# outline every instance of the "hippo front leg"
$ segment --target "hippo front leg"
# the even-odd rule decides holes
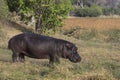
[[[14,53],[12,55],[12,61],[14,62],[18,62],[18,54]]]
[[[59,57],[55,57],[55,63],[60,64],[60,62]]]
[[[19,60],[20,62],[24,62],[25,60],[24,54],[19,54]]]
[[[49,60],[49,64],[52,65],[54,64],[54,59],[55,61],[54,57],[50,56]]]
[[[56,63],[59,64],[60,62],[59,57],[55,56],[50,56],[49,63],[50,64],[54,65],[52,64]]]

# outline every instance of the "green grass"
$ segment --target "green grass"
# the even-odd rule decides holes
[[[46,64],[48,64],[48,60],[39,60],[35,59],[27,58],[25,63],[11,63],[11,51],[10,51],[6,49],[0,49],[0,57],[1,55],[0,62],[0,79],[3,80],[48,80],[46,79],[53,80],[72,80],[76,79],[75,80],[79,79],[84,80],[115,80],[119,79],[120,73],[119,74],[120,67],[120,63],[119,65],[120,59],[119,61],[119,56],[111,56],[113,55],[113,51],[112,53],[106,53],[109,52],[104,49],[101,51],[103,49],[100,49],[101,53],[97,53],[96,51],[92,51],[92,49],[88,48],[90,49],[88,53],[87,49],[83,52],[81,52],[82,60],[82,62],[77,64],[69,62],[68,60],[62,59],[61,60],[61,64],[57,65],[53,66],[55,67],[50,67]],[[95,49],[98,50],[99,52],[99,49]],[[115,53],[114,53],[115,55],[117,54]],[[120,52],[119,50],[118,52]],[[103,52],[105,53],[102,53]]]
[[[73,37],[69,37],[65,35],[56,33],[57,34],[51,35],[49,35],[57,38],[61,38],[67,40],[68,40],[76,44],[78,48],[78,51],[82,58],[82,61],[79,63],[72,63],[68,60],[64,59],[60,59],[61,63],[62,64],[55,64],[54,67],[50,67],[48,64],[48,59],[34,59],[26,57],[26,59],[25,63],[12,63],[12,61],[11,57],[12,53],[11,51],[7,49],[7,43],[9,39],[12,36],[9,36],[10,34],[12,35],[13,31],[11,32],[2,27],[0,33],[1,34],[0,37],[2,43],[0,43],[0,80],[120,80],[120,48],[119,43],[110,42],[95,40],[85,40],[77,39]],[[15,30],[17,29],[11,28],[15,31],[13,35],[16,33],[17,35],[19,32]],[[95,33],[97,33],[96,31]]]

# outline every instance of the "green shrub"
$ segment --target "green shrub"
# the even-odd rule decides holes
[[[114,10],[114,14],[119,15],[120,15],[120,9],[118,8]]]
[[[102,15],[102,8],[100,6],[94,5],[90,7],[84,6],[86,7],[82,8],[76,9],[76,14],[81,17],[88,17],[86,16],[92,17],[96,17]]]
[[[90,15],[88,15],[89,13],[89,8],[87,7],[84,8],[76,9],[76,14],[81,17],[85,17]]]
[[[91,5],[89,12],[90,10],[89,15],[91,17],[96,17],[102,15],[103,11],[102,13],[102,8],[100,6],[94,5],[92,7]]]
[[[108,8],[106,7],[102,9],[103,13],[103,15],[107,15],[106,16],[111,14],[111,8]]]
[[[5,0],[1,0],[0,3],[0,19],[3,18],[8,18],[9,14],[10,14],[8,8],[7,4],[6,4]]]
[[[120,15],[120,2],[119,2],[116,9],[114,11],[115,14]]]

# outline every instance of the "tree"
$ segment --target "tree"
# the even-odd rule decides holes
[[[14,12],[14,11],[19,12],[20,6],[20,0],[6,0],[9,8],[9,11]]]
[[[13,0],[10,2],[8,2],[8,4],[10,4],[14,5],[9,7],[10,8],[14,6],[15,7],[17,7],[17,11],[19,8],[19,13],[25,16],[34,16],[36,20],[36,29],[35,27],[36,31],[37,31],[41,33],[44,33],[46,30],[51,29],[55,32],[56,31],[56,27],[61,26],[62,23],[60,18],[65,18],[68,14],[72,8],[71,1],[69,0],[19,0],[17,1],[19,5],[20,6],[15,6],[14,3],[11,3],[12,1],[16,1],[14,0]]]
[[[1,0],[0,5],[0,19],[3,18],[1,19],[6,18],[8,19],[9,14],[10,15],[6,2],[3,0]]]

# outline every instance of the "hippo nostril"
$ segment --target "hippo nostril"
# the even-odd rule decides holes
[[[76,58],[77,62],[80,62],[81,61],[81,57],[79,56]]]
[[[77,54],[76,59],[77,61],[81,61],[81,57],[78,55]]]

